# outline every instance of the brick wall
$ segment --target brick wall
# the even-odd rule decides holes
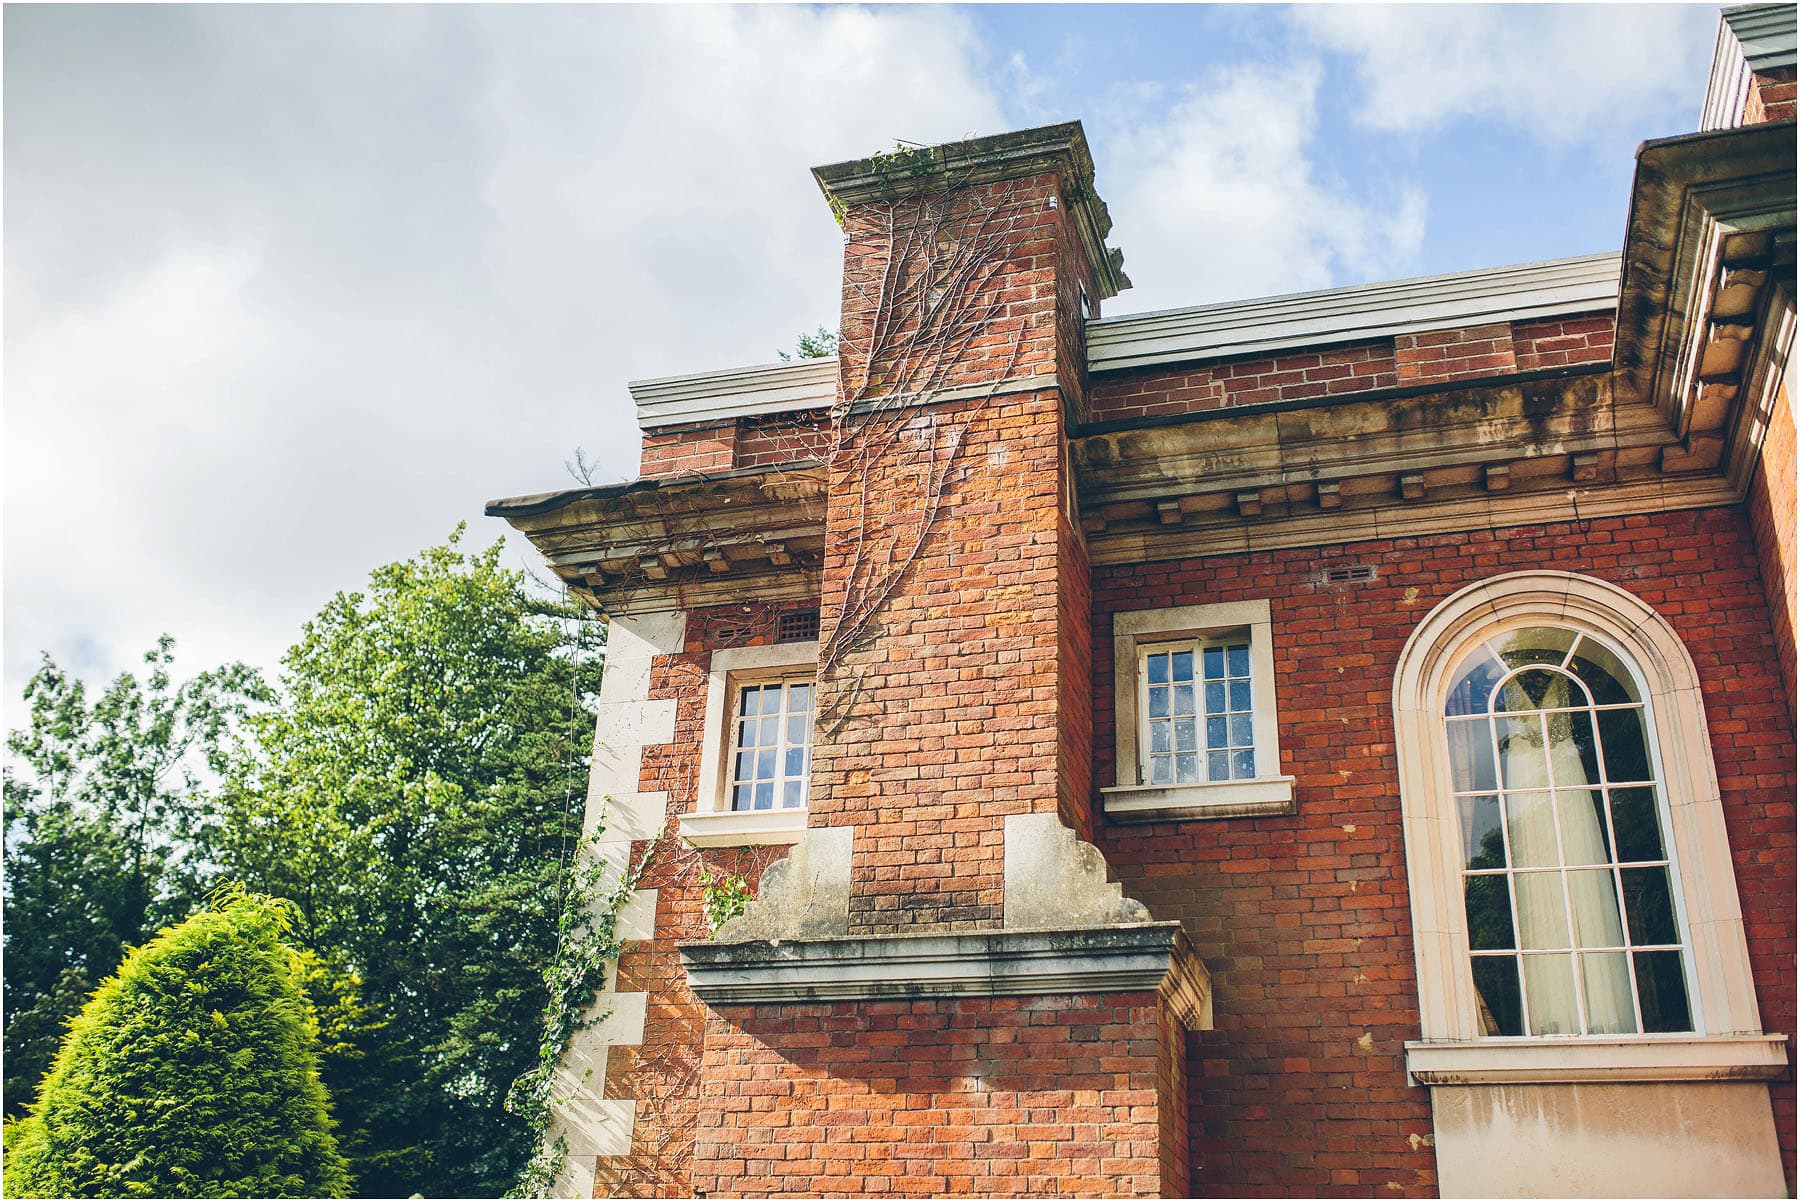
[[[1507,571],[1544,567],[1582,572],[1619,584],[1656,608],[1680,633],[1700,673],[1765,1030],[1795,1035],[1795,754],[1753,539],[1744,511],[1736,507],[1099,569],[1094,576],[1094,753],[1099,785],[1113,782],[1111,615],[1123,610],[1270,597],[1284,771],[1297,777],[1295,816],[1105,828],[1099,842],[1129,893],[1145,901],[1158,919],[1182,919],[1214,978],[1216,1030],[1189,1038],[1191,1132],[1199,1165],[1191,1188],[1198,1194],[1430,1195],[1436,1190],[1428,1091],[1405,1084],[1403,1042],[1419,1033],[1391,712],[1392,673],[1405,639],[1435,604],[1466,584]],[[1772,1089],[1785,1161],[1792,1181],[1795,1114],[1792,1075]],[[1381,576],[1373,585],[1327,586],[1317,580],[1321,565],[1376,564]]]
[[[734,466],[741,467],[775,466],[805,459],[822,460],[829,454],[831,433],[829,412],[815,410],[739,419]]]
[[[691,1180],[695,1194],[733,1193],[799,1196],[1155,1196],[1161,1190],[1165,1168],[1159,1161],[1160,1008],[1154,993],[1105,995],[721,1007],[708,1018],[702,1089],[707,1102]]]
[[[882,606],[866,640],[820,674],[821,717],[813,761],[812,826],[854,825],[852,933],[890,931],[918,925],[998,926],[1002,910],[1003,821],[1006,815],[1055,809],[1058,804],[1058,526],[1061,492],[1058,400],[1054,391],[933,407],[916,418],[934,431],[966,422],[961,471],[953,480],[936,525]],[[879,572],[898,566],[925,505],[917,465],[904,459],[873,469],[866,493],[873,536],[860,540],[847,528],[851,508],[836,501],[860,486],[850,466],[833,467],[821,623],[831,631],[859,556],[872,560]],[[851,717],[835,727],[833,704]]]
[[[732,420],[662,428],[643,431],[640,474],[645,477],[674,475],[682,472],[727,470],[734,465],[738,423]]]
[[[1343,396],[1380,389],[1477,379],[1511,373],[1606,362],[1612,357],[1613,316],[1600,314],[1512,323],[1500,323],[1408,335],[1327,349],[1110,374],[1094,383],[1092,420],[1175,415],[1243,405]]]
[[[765,866],[788,852],[785,846],[706,849],[687,848],[675,833],[678,816],[694,810],[700,756],[705,740],[719,735],[704,729],[709,654],[719,645],[766,645],[773,642],[775,606],[734,605],[690,611],[682,653],[653,659],[649,698],[676,700],[675,741],[645,748],[639,785],[643,791],[668,791],[668,828],[653,849],[647,840],[633,844],[634,857],[652,856],[639,886],[658,890],[654,938],[628,944],[618,964],[616,989],[649,993],[643,1043],[610,1048],[603,1097],[638,1100],[631,1155],[601,1158],[596,1176],[598,1196],[688,1197],[694,1134],[698,1123],[699,1075],[706,1009],[688,988],[677,945],[707,937],[699,875],[702,868],[742,875],[755,887]]]
[[[1517,369],[1524,372],[1611,361],[1613,348],[1615,321],[1610,313],[1514,323],[1512,327],[1513,351]]]
[[[1796,705],[1794,617],[1796,610],[1796,580],[1800,567],[1796,562],[1796,433],[1790,397],[1785,387],[1778,394],[1770,413],[1768,427],[1748,492],[1747,507],[1774,632],[1775,647],[1791,719]]]
[[[1791,66],[1753,74],[1750,82],[1743,123],[1750,124],[1795,118],[1796,114],[1796,68]]]

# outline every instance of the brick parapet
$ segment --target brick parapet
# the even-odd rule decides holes
[[[1614,321],[1607,313],[1457,328],[1336,346],[1108,374],[1093,381],[1092,420],[1179,415],[1246,405],[1335,398],[1384,389],[1472,380],[1507,374],[1609,362],[1612,355]]]
[[[1777,392],[1747,493],[1746,506],[1774,634],[1774,643],[1791,722],[1795,709],[1795,647],[1796,581],[1800,573],[1796,545],[1796,433],[1790,396],[1785,387]]]
[[[1749,82],[1743,119],[1744,125],[1795,118],[1796,114],[1796,68],[1792,65],[1753,73]]]
[[[1126,887],[1159,917],[1181,919],[1213,975],[1217,1029],[1196,1039],[1190,1095],[1198,1193],[1428,1196],[1436,1191],[1428,1091],[1406,1085],[1403,1043],[1420,1032],[1390,710],[1394,668],[1407,636],[1433,606],[1464,585],[1507,571],[1544,567],[1587,573],[1618,584],[1656,608],[1679,632],[1699,670],[1764,1028],[1795,1036],[1795,755],[1752,531],[1743,510],[1734,507],[1097,569],[1095,575],[1094,758],[1099,783],[1113,781],[1111,615],[1119,611],[1263,597],[1270,598],[1284,771],[1296,776],[1294,816],[1103,828],[1098,841]],[[1794,1162],[1794,1088],[1791,1075],[1771,1090],[1790,1181]],[[1322,568],[1374,564],[1379,578],[1367,585],[1326,585]]]

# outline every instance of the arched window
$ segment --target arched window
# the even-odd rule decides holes
[[[1655,1080],[1767,1074],[1786,1064],[1779,1037],[1761,1031],[1717,782],[1695,668],[1675,632],[1644,602],[1605,581],[1563,572],[1521,572],[1493,578],[1453,594],[1420,623],[1401,654],[1394,686],[1396,740],[1423,1039],[1409,1046],[1409,1071],[1426,1084],[1494,1080]]]
[[[1471,970],[1482,1035],[1609,1035],[1692,1030],[1683,936],[1650,718],[1636,674],[1619,653],[1594,634],[1547,624],[1500,632],[1476,645],[1454,672],[1443,716],[1459,834]]]

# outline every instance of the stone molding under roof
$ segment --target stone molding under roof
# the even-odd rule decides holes
[[[1089,371],[1100,372],[1284,349],[1358,341],[1412,331],[1452,328],[1495,320],[1520,320],[1613,310],[1619,295],[1620,255],[1604,254],[1096,320],[1087,323]],[[838,359],[829,358],[636,381],[629,385],[642,429],[828,408],[836,402]]]
[[[1095,190],[1093,161],[1081,122],[1073,121],[962,141],[918,148],[902,147],[893,152],[814,168],[812,174],[829,202],[846,206],[912,197],[933,186],[963,187],[1054,172],[1063,175],[1068,206],[1095,274],[1101,300],[1131,286],[1122,269],[1123,253],[1104,244],[1113,222]]]
[[[1621,257],[1613,253],[1564,259],[1100,319],[1087,323],[1089,371],[1099,372],[1368,340],[1403,333],[1447,329],[1501,320],[1513,321],[1611,310],[1617,303]]]
[[[1741,123],[1752,74],[1796,65],[1796,9],[1792,3],[1744,5],[1724,10],[1721,18],[1713,61],[1699,123],[1701,132],[1729,128]]]

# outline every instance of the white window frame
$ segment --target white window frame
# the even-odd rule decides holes
[[[734,722],[738,692],[745,687],[782,681],[811,680],[816,676],[818,649],[816,641],[721,649],[712,652],[709,665],[704,725],[694,811],[680,817],[680,836],[696,846],[737,846],[796,843],[807,830],[807,806],[741,811],[732,809],[729,778],[735,741]]]
[[[1680,639],[1663,618],[1638,598],[1602,580],[1565,572],[1535,571],[1504,574],[1468,587],[1444,601],[1418,625],[1399,658],[1394,687],[1395,734],[1422,1038],[1407,1044],[1408,1073],[1420,1084],[1453,1085],[1532,1081],[1755,1079],[1785,1070],[1785,1037],[1762,1032],[1697,672]],[[1690,1004],[1695,1030],[1690,1033],[1583,1036],[1482,1036],[1478,1017],[1462,892],[1461,835],[1453,798],[1443,707],[1456,670],[1478,644],[1511,630],[1539,624],[1587,631],[1623,654],[1644,689],[1647,734],[1660,767],[1685,940],[1693,972]]]
[[[1114,614],[1114,643],[1116,784],[1101,790],[1104,813],[1115,823],[1281,815],[1294,813],[1293,776],[1282,775],[1272,641],[1271,605],[1267,599],[1213,603]],[[1189,642],[1202,646],[1247,639],[1249,643],[1256,775],[1252,779],[1215,781],[1176,785],[1153,785],[1141,780],[1139,749],[1145,729],[1141,667],[1144,649],[1163,644]]]

